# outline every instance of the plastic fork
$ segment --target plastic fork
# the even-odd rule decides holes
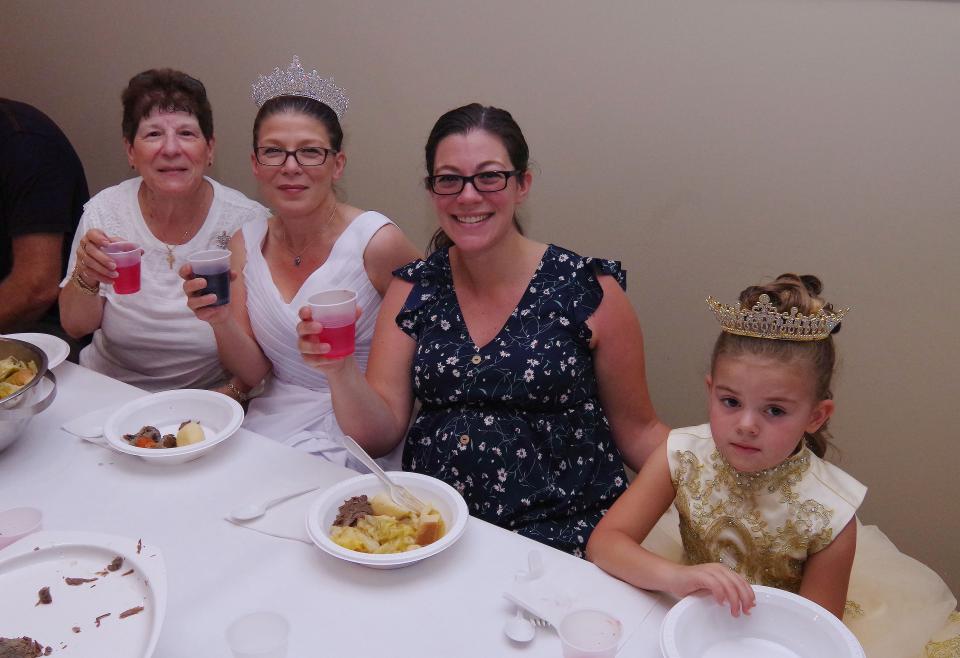
[[[427,511],[427,505],[420,500],[407,489],[393,482],[376,462],[355,440],[345,434],[342,439],[344,445],[349,452],[372,471],[382,482],[387,488],[390,496],[394,503],[421,513]]]

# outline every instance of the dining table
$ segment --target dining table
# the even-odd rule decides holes
[[[57,396],[53,404],[33,419],[22,436],[0,454],[0,509],[31,505],[43,511],[43,531],[101,533],[138,540],[162,554],[166,572],[166,602],[160,634],[153,655],[160,658],[231,657],[225,633],[232,620],[261,609],[279,613],[289,621],[288,656],[468,657],[517,656],[528,658],[562,656],[561,643],[554,628],[538,627],[533,642],[517,643],[504,636],[504,624],[517,610],[503,595],[527,565],[531,550],[540,552],[546,577],[559,589],[566,588],[579,606],[605,608],[624,622],[620,658],[660,657],[659,632],[662,620],[675,601],[668,596],[636,589],[606,574],[592,564],[471,516],[462,537],[442,552],[403,568],[382,571],[339,559],[304,541],[273,536],[231,523],[225,518],[238,504],[280,496],[312,482],[318,489],[302,498],[321,496],[324,489],[358,473],[242,428],[195,460],[175,465],[161,465],[82,439],[61,429],[66,422],[99,409],[108,410],[149,393],[67,361],[56,368]],[[17,631],[4,626],[4,609],[35,603],[9,600],[0,588],[0,635]],[[78,655],[54,646],[54,656]]]

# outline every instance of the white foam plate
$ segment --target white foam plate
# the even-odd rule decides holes
[[[5,337],[24,341],[32,344],[39,348],[46,354],[48,362],[48,369],[52,369],[59,365],[66,359],[69,354],[70,349],[68,344],[60,338],[51,334],[39,333],[18,333],[14,334],[6,334]]]
[[[0,551],[0,636],[11,637],[28,636],[53,649],[53,655],[148,657],[152,655],[160,633],[166,606],[166,571],[162,557],[155,547],[142,543],[138,554],[138,539],[92,533],[41,531],[28,536]],[[50,588],[52,603],[37,606],[39,589],[46,586]],[[106,571],[106,567],[117,555],[125,560],[118,571]],[[93,582],[72,586],[64,582],[68,578],[97,578]],[[120,613],[143,605],[141,612],[120,619]],[[95,618],[110,613],[101,619],[98,628]]]
[[[244,416],[243,410],[239,403],[231,397],[213,391],[198,389],[181,389],[156,393],[135,399],[115,410],[104,423],[103,434],[109,446],[119,452],[138,456],[149,462],[164,465],[180,464],[197,458],[235,433],[242,423]],[[176,434],[181,423],[186,420],[196,420],[203,429],[205,438],[197,443],[183,447],[155,449],[135,447],[122,438],[124,434],[134,434],[147,424],[159,429],[161,435]]]
[[[711,596],[701,593],[685,597],[669,611],[662,622],[660,642],[663,657],[671,658],[865,658],[865,653],[856,638],[838,618],[819,605],[796,594],[770,587],[755,585],[756,605],[747,616],[733,617],[727,606],[717,604]]]
[[[444,521],[446,533],[432,544],[406,552],[389,554],[370,554],[351,550],[338,545],[330,539],[329,532],[341,504],[348,498],[363,494],[371,497],[387,489],[374,474],[359,475],[340,482],[326,490],[311,504],[306,517],[307,534],[319,548],[331,555],[347,561],[378,569],[392,569],[406,566],[441,552],[459,539],[465,530],[470,514],[463,498],[455,488],[440,480],[423,474],[408,472],[389,472],[388,476],[396,483],[407,488],[416,496],[437,509]]]

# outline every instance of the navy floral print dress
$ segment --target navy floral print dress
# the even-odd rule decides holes
[[[414,395],[423,405],[407,436],[403,456],[403,469],[428,474],[450,483],[463,495],[472,515],[559,549],[582,557],[589,535],[607,509],[627,487],[623,464],[598,398],[598,388],[589,343],[592,334],[585,322],[601,303],[603,293],[596,275],[609,273],[625,287],[625,276],[617,262],[585,258],[557,246],[549,245],[521,300],[498,335],[485,346],[475,346],[468,332],[453,287],[448,250],[444,249],[396,270],[393,275],[415,284],[396,320],[399,327],[417,341],[412,374]]]

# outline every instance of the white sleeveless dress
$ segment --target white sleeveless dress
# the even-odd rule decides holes
[[[296,325],[299,321],[298,312],[312,294],[328,289],[349,289],[357,292],[357,304],[363,311],[357,322],[355,358],[361,370],[365,372],[375,323],[382,299],[365,272],[363,255],[369,241],[378,230],[393,222],[379,212],[367,211],[356,217],[338,238],[325,262],[310,275],[290,302],[286,303],[275,285],[262,252],[268,226],[266,218],[253,221],[243,226],[247,260],[243,273],[247,294],[248,315],[257,341],[272,365],[263,393],[251,400],[243,427],[285,444],[324,457],[330,461],[362,471],[367,470],[350,458],[339,439],[343,434],[335,418],[326,375],[305,363],[297,347]],[[379,461],[385,469],[398,470],[400,449]]]

